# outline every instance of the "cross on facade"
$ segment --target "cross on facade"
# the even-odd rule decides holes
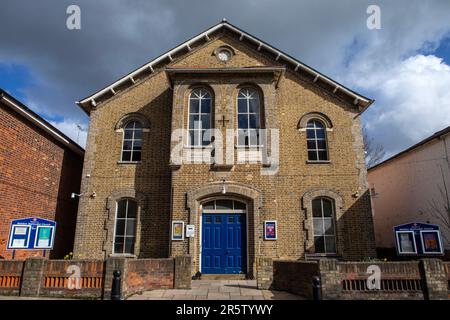
[[[218,121],[222,123],[222,127],[225,127],[225,123],[230,121],[227,119],[225,119],[225,115],[222,115],[222,119]]]

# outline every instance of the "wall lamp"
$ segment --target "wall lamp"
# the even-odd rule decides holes
[[[84,194],[83,193],[79,194],[75,193],[71,193],[71,198],[74,199],[76,197],[80,197]],[[92,192],[93,193],[89,195],[91,196],[89,197],[94,198],[96,197],[96,192]]]

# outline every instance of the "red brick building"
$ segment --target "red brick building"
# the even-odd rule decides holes
[[[4,91],[0,89],[0,239],[0,259],[11,259],[13,254],[12,250],[7,250],[8,237],[11,220],[32,217],[37,217],[56,221],[57,225],[55,238],[54,249],[46,256],[52,258],[61,258],[66,254],[72,251],[75,228],[78,199],[71,199],[71,192],[79,192],[84,153],[82,148],[27,107]],[[16,250],[14,259],[23,259],[30,256],[42,256],[44,251],[34,251]]]

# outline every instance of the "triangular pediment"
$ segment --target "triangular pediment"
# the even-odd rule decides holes
[[[276,67],[284,68],[304,79],[313,83],[335,95],[350,102],[361,111],[365,110],[374,101],[351,90],[292,57],[240,29],[224,20],[194,37],[144,65],[97,92],[76,103],[89,114],[91,109],[98,104],[107,100],[122,90],[132,86],[155,73],[164,71],[167,67],[174,68],[198,69],[203,68],[225,68],[222,62],[214,56],[214,50],[219,47],[228,46],[242,57],[238,59],[232,59],[226,63],[226,68],[243,68]],[[211,55],[205,55],[203,51],[210,51]]]

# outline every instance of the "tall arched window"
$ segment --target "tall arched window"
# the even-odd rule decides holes
[[[313,199],[312,203],[313,223],[314,245],[316,253],[324,253],[328,254],[332,253],[336,253],[335,215],[334,203],[330,198],[321,197]]]
[[[307,136],[307,142],[308,160],[313,161],[327,161],[328,159],[327,143],[326,138],[326,130],[324,124],[318,120],[313,119],[308,121],[306,130]]]
[[[137,162],[141,161],[142,141],[142,124],[138,121],[129,121],[124,128],[124,134],[122,150],[121,161],[128,162]]]
[[[243,88],[239,90],[237,100],[238,134],[238,146],[259,146],[260,144],[259,129],[261,128],[260,117],[261,106],[260,105],[260,96],[258,91],[253,88]]]
[[[210,131],[211,127],[211,114],[212,98],[210,93],[207,89],[199,88],[192,91],[189,98],[189,137],[188,146],[202,146],[209,145],[211,141],[211,135]]]
[[[123,199],[117,202],[116,219],[115,225],[114,242],[113,248],[115,254],[134,254],[135,241],[136,237],[137,208],[137,202],[131,199]]]

